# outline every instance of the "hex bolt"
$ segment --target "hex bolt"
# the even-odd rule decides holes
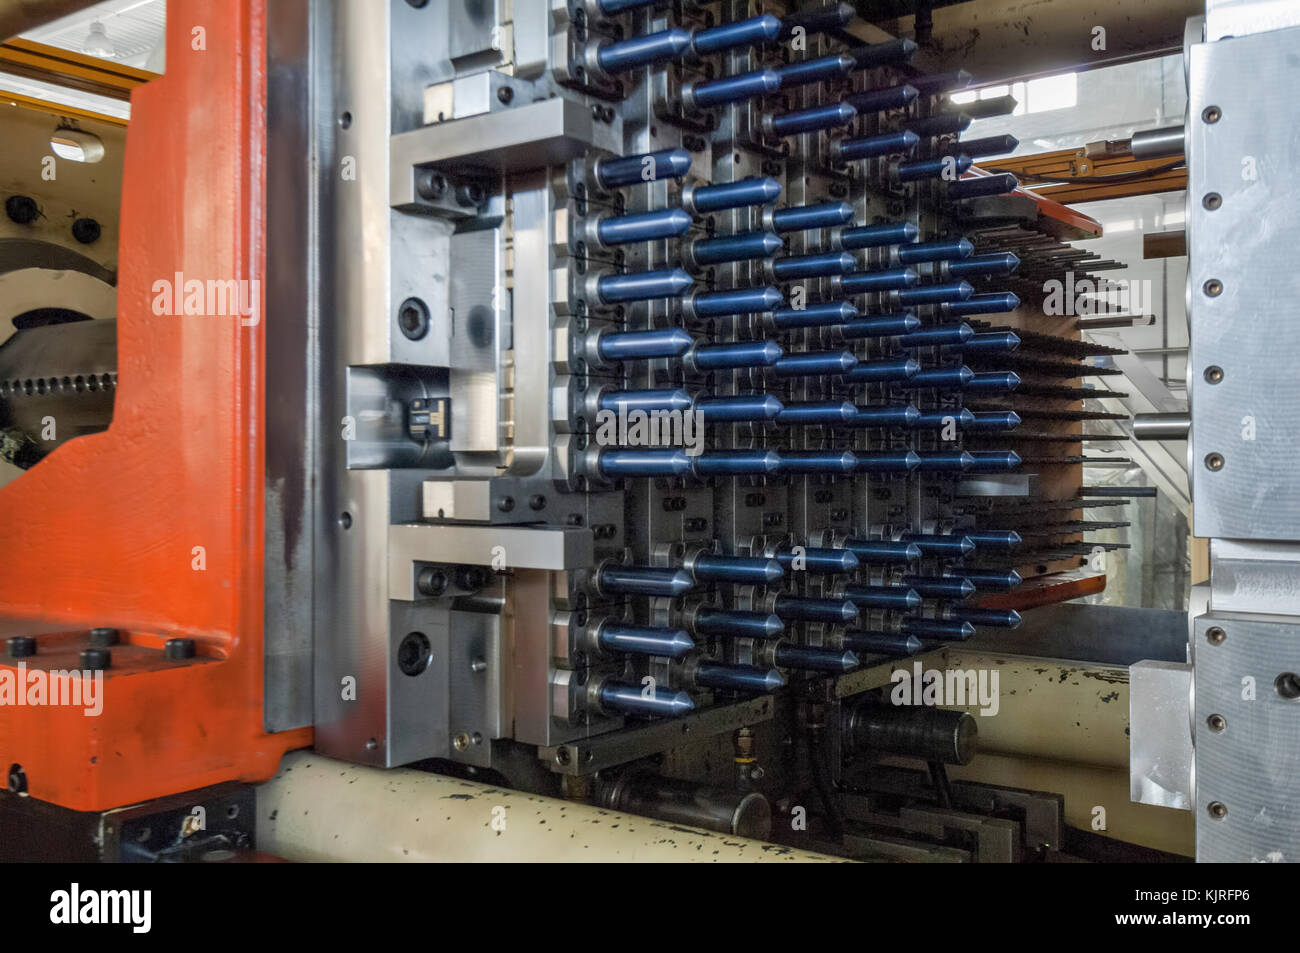
[[[196,654],[196,642],[191,638],[179,637],[166,640],[163,650],[164,659],[173,660],[184,660],[194,658]]]
[[[119,644],[121,640],[121,634],[119,629],[111,627],[96,627],[89,630],[89,641],[91,646],[105,648]]]
[[[1216,733],[1224,731],[1226,727],[1226,719],[1220,714],[1215,713],[1210,715],[1207,719],[1207,724],[1210,729]]]
[[[111,665],[111,651],[107,648],[96,648],[84,649],[80,654],[80,667],[86,671],[99,671],[108,669]]]
[[[14,658],[24,658],[31,657],[37,654],[37,643],[35,638],[27,636],[16,636],[8,639],[6,643],[7,653]]]

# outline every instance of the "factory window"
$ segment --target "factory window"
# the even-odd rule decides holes
[[[1017,105],[1012,115],[1024,115],[1077,106],[1078,98],[1077,76],[1074,72],[1060,75],[954,93],[950,98],[954,104],[962,104],[1010,95],[1016,99]]]

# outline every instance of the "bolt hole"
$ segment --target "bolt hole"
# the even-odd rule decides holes
[[[431,643],[427,636],[420,632],[412,632],[405,636],[399,645],[397,659],[400,670],[405,674],[413,677],[422,674],[428,667],[432,659],[432,652]]]
[[[1208,454],[1205,458],[1205,464],[1206,468],[1212,471],[1218,471],[1223,469],[1225,462],[1223,455],[1216,452]]]
[[[1204,294],[1209,297],[1217,297],[1222,294],[1224,287],[1222,282],[1217,279],[1209,279],[1204,283],[1203,288]]]
[[[237,818],[240,812],[239,806],[233,804],[228,806],[225,813],[228,819],[233,819]]]
[[[1211,211],[1219,209],[1222,204],[1222,196],[1216,192],[1210,192],[1205,195],[1202,202],[1204,208]]]
[[[1279,675],[1275,681],[1274,686],[1279,696],[1287,700],[1293,700],[1300,699],[1300,676],[1292,672],[1286,672]]]
[[[1210,124],[1217,123],[1222,116],[1222,110],[1218,107],[1213,105],[1205,108],[1202,113],[1202,117],[1205,122]]]
[[[1218,801],[1212,801],[1207,806],[1208,813],[1214,818],[1219,819],[1224,818],[1228,812],[1226,805]]]
[[[351,528],[353,520],[351,514],[347,512],[343,512],[338,519],[338,524],[343,530],[347,530]]]
[[[1220,627],[1215,626],[1207,629],[1206,634],[1207,642],[1212,645],[1220,645],[1226,640],[1226,632]]]
[[[338,118],[338,124],[340,128],[345,130],[351,127],[353,117],[350,111],[343,111]]]
[[[1204,379],[1211,384],[1217,384],[1221,382],[1224,376],[1224,371],[1220,366],[1212,365],[1205,369],[1204,374]]]

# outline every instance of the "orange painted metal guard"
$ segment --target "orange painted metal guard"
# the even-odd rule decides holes
[[[158,645],[165,636],[195,637],[203,658],[195,663],[164,662],[160,653],[122,647],[123,666],[105,672],[103,714],[91,718],[81,708],[0,705],[0,760],[23,766],[30,796],[80,810],[100,810],[233,779],[260,780],[271,777],[284,751],[311,743],[309,729],[271,735],[263,732],[264,327],[242,325],[239,316],[172,316],[153,313],[153,282],[186,278],[260,281],[264,278],[265,0],[170,0],[168,12],[166,75],[133,91],[123,190],[118,318],[119,387],[112,426],[105,432],[71,441],[0,492],[0,615],[33,619],[30,633],[119,625],[132,643]]]

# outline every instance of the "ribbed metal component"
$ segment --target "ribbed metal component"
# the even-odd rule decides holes
[[[965,408],[948,408],[946,409],[931,410],[920,414],[915,423],[916,428],[927,429],[937,429],[952,426],[959,430],[965,430],[974,419],[972,412]]]
[[[1020,574],[1014,569],[1002,570],[962,569],[962,575],[969,579],[977,590],[1002,591],[1009,591],[1020,585],[1023,580]]]
[[[964,352],[1008,353],[1017,349],[1021,343],[1021,338],[1016,333],[1009,331],[987,332],[975,334],[968,340],[962,343],[960,349]]]
[[[1014,470],[1021,466],[1022,460],[1019,454],[1012,450],[994,451],[971,450],[971,454],[974,459],[970,469],[979,472],[1000,472]]]

